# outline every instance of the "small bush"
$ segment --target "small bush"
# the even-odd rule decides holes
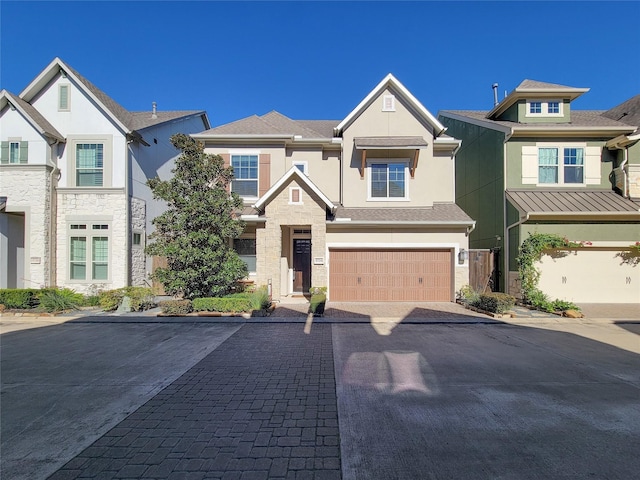
[[[231,312],[235,313],[240,312],[248,312],[253,310],[251,299],[240,297],[244,294],[235,294],[237,295],[220,298],[216,297],[200,298],[193,300],[193,307],[195,311],[222,312]]]
[[[89,307],[98,306],[100,305],[100,299],[99,295],[86,295],[88,296],[84,296],[81,306]]]
[[[43,291],[35,289],[2,289],[0,292],[0,304],[4,304],[7,309],[29,309],[36,308],[39,304],[39,294]]]
[[[179,315],[191,313],[193,310],[192,302],[186,298],[185,300],[169,300],[160,302],[162,313],[170,315]]]
[[[511,309],[515,304],[515,298],[510,295],[498,292],[491,292],[493,293],[480,294],[478,301],[473,305],[479,308],[493,313],[502,314]]]
[[[562,311],[573,310],[580,311],[580,307],[571,302],[558,299],[557,299],[552,302],[552,305],[555,311]]]
[[[78,293],[71,289],[65,288],[61,289],[51,289],[43,290],[39,297],[42,307],[48,312],[59,312],[67,310],[76,310],[81,306],[84,299],[83,295]]]
[[[271,303],[267,287],[263,286],[256,289],[250,294],[250,299],[252,310],[264,310],[270,307]]]
[[[143,287],[135,287],[131,286],[113,290],[102,291],[99,295],[99,306],[106,311],[116,310],[126,295],[131,299],[131,307],[132,311],[142,311],[155,307],[153,292],[151,288]]]
[[[473,289],[470,285],[464,285],[458,293],[458,298],[465,303],[470,304],[474,304],[479,300],[480,294]]]
[[[310,312],[316,315],[323,315],[325,307],[326,299],[326,293],[317,293],[312,295],[310,301]]]

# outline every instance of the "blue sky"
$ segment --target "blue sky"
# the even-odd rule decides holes
[[[492,105],[492,83],[499,82],[500,98],[526,78],[592,89],[574,104],[579,109],[609,109],[640,92],[639,2],[453,2],[172,2],[168,1],[122,2],[37,2],[0,1],[0,87],[17,94],[57,55],[129,110],[150,110],[153,100],[161,110],[206,109],[213,126],[275,109],[294,119],[343,119],[386,74],[392,72],[433,114],[446,109],[490,109]]]

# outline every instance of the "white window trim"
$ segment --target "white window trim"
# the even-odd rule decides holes
[[[289,187],[289,204],[292,205],[302,205],[304,204],[302,194],[302,188],[301,188],[297,186],[291,186],[293,187]],[[298,191],[298,195],[299,201],[295,202],[293,200],[293,193],[294,191]]]
[[[308,161],[293,161],[292,164],[292,166],[301,166],[303,167],[302,172],[303,173],[308,176]]]
[[[98,189],[110,188],[112,184],[113,146],[113,135],[98,136],[90,135],[74,135],[68,137],[66,151],[67,149],[68,164],[67,173],[68,171],[67,184],[71,188],[97,190]],[[103,185],[93,187],[76,185],[76,153],[78,144],[93,144],[103,144]]]
[[[376,202],[406,202],[410,201],[409,192],[409,159],[404,158],[380,159],[372,158],[367,160],[367,201]],[[371,184],[372,180],[371,175],[371,164],[404,164],[405,184],[405,197],[372,197],[371,190]]]
[[[112,248],[113,243],[112,238],[112,225],[111,221],[95,219],[89,220],[77,220],[69,221],[67,227],[67,262],[66,260],[67,273],[66,277],[68,282],[74,284],[110,283],[112,278],[113,262]],[[92,242],[92,237],[107,237],[108,246],[107,259],[107,279],[92,279],[93,268],[92,251],[93,246]],[[71,237],[86,237],[86,252],[85,265],[86,279],[71,279]],[[94,230],[92,225],[107,225],[108,229],[102,229]],[[86,225],[86,229],[71,229],[71,225]]]
[[[382,100],[382,111],[385,112],[394,112],[396,111],[395,100],[395,96],[392,94],[384,94]],[[387,108],[387,102],[390,102],[390,104]]]
[[[525,117],[564,117],[563,108],[564,102],[560,99],[537,99],[534,98],[526,100],[526,110]],[[541,113],[530,113],[530,105],[535,102],[541,102]],[[549,106],[549,102],[557,102],[559,105],[559,113],[549,113],[548,110]]]
[[[536,170],[537,172],[537,186],[544,188],[559,187],[565,187],[569,186],[576,187],[586,187],[587,161],[587,148],[586,144],[566,143],[543,144],[537,143],[536,148],[538,149]],[[567,148],[583,149],[583,179],[581,183],[564,183],[564,149]],[[554,148],[558,150],[558,183],[540,183],[539,170],[540,165],[539,160],[539,148]]]
[[[257,166],[256,189],[257,193],[255,196],[251,195],[246,196],[244,195],[239,195],[243,200],[252,201],[257,201],[260,196],[260,155],[259,151],[251,150],[229,150],[229,165],[233,168],[233,156],[253,156],[257,157]],[[237,179],[234,174],[234,179],[231,181],[253,181],[253,179]],[[232,183],[230,187],[232,190]]]

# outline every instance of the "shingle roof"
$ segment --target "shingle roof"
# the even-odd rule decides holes
[[[565,89],[574,90],[575,88],[573,87],[550,83],[527,79],[525,79],[518,85],[517,89],[542,89],[557,90],[561,90]]]
[[[640,219],[640,206],[634,202],[623,197],[612,191],[602,190],[559,190],[543,189],[531,190],[507,189],[506,194],[511,203],[522,213],[565,214],[584,214],[588,213],[597,214],[626,213],[637,214]]]
[[[423,147],[429,145],[423,137],[415,136],[390,136],[388,137],[355,137],[354,141],[356,148],[372,148],[379,147],[377,148],[390,147]]]
[[[260,116],[255,115],[213,128],[201,133],[205,135],[280,135],[289,136],[298,135],[304,138],[331,138],[333,135],[333,127],[339,122],[330,120],[294,120],[276,111],[272,111],[264,115]]]
[[[602,116],[633,126],[640,127],[640,94],[639,94],[603,113]]]
[[[186,110],[184,111],[156,111],[156,118],[153,118],[153,112],[151,111],[129,112],[130,116],[128,126],[133,130],[140,130],[159,124],[177,119],[195,115],[204,115],[206,111],[200,110]]]
[[[551,123],[543,122],[532,124],[524,124],[516,122],[501,120],[494,120],[486,118],[488,111],[452,110],[446,110],[441,112],[444,116],[449,113],[493,123],[507,127],[521,129],[529,127],[537,128],[542,127],[568,128],[575,127],[620,127],[625,129],[628,125],[620,121],[613,120],[603,116],[604,111],[600,110],[571,110],[571,122],[567,123]]]
[[[64,135],[63,137],[43,115],[30,104],[19,97],[5,90],[4,92],[13,103],[23,109],[28,116],[41,128],[43,132],[49,136],[60,140],[64,140]]]
[[[438,222],[464,222],[470,225],[474,222],[461,208],[454,203],[434,203],[433,207],[381,208],[352,208],[338,207],[335,215],[336,219],[350,219],[354,222],[388,223],[421,222],[429,223]]]

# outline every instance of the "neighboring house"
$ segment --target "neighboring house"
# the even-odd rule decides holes
[[[0,288],[36,288],[48,286],[70,287],[80,292],[147,284],[151,266],[144,254],[145,237],[152,229],[151,221],[164,207],[153,198],[145,183],[147,178],[158,175],[167,178],[173,158],[179,153],[169,142],[170,134],[196,132],[210,127],[205,111],[155,111],[130,113],[57,57],[17,96],[2,89],[0,96]]]
[[[307,292],[310,287],[328,287],[328,298],[333,301],[453,301],[456,290],[468,282],[468,264],[459,264],[459,253],[468,248],[468,236],[475,222],[454,203],[454,159],[461,142],[444,134],[445,128],[391,73],[379,83],[344,120],[294,120],[274,111],[262,116],[252,116],[191,136],[205,143],[205,152],[221,155],[234,169],[235,179],[230,187],[244,199],[245,207],[242,217],[247,223],[246,232],[234,242],[236,250],[247,263],[251,279],[258,285],[270,285],[274,299]]]
[[[640,267],[630,257],[629,246],[640,239],[640,206],[624,196],[638,188],[629,186],[627,163],[639,166],[638,151],[626,148],[638,140],[636,126],[625,123],[612,112],[576,110],[573,101],[589,90],[526,80],[489,111],[441,111],[438,117],[450,134],[462,140],[462,146],[456,157],[456,203],[478,222],[470,240],[471,249],[500,249],[503,255],[500,267],[500,289],[518,295],[519,288],[516,258],[521,243],[532,233],[554,233],[575,241],[582,241],[591,247],[552,258],[542,257],[540,288],[554,298],[561,298],[577,302],[638,302],[640,288]],[[617,189],[622,195],[614,192],[616,169],[621,180]]]

